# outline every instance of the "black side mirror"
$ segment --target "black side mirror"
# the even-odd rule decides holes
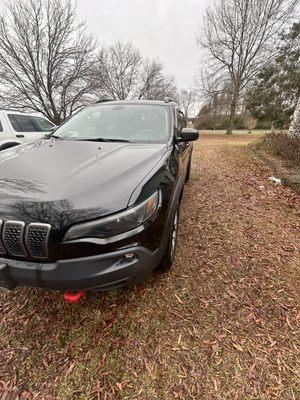
[[[185,142],[194,141],[198,139],[199,138],[199,134],[197,130],[192,128],[184,128],[181,130],[181,134],[179,138],[178,139],[179,142]]]

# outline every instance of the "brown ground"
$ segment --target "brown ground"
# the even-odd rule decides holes
[[[135,289],[88,296],[75,306],[64,303],[60,295],[25,289],[20,289],[9,295],[0,294],[1,320],[0,337],[1,341],[0,390],[3,399],[163,399],[195,399],[199,400],[228,399],[300,399],[299,342],[299,272],[300,218],[295,206],[299,200],[291,189],[276,185],[266,179],[272,173],[244,146],[258,135],[239,135],[228,138],[221,135],[204,134],[195,147],[193,173],[183,199],[178,253],[175,266],[169,274],[157,276]]]

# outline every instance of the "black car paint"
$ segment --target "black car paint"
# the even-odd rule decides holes
[[[35,143],[18,146],[0,153],[0,218],[4,220],[18,220],[27,223],[36,222],[52,224],[52,228],[49,243],[49,257],[45,260],[40,260],[7,256],[0,258],[0,263],[11,266],[16,283],[42,287],[75,289],[90,288],[90,283],[78,288],[78,283],[65,287],[68,283],[49,285],[38,278],[39,272],[33,272],[34,277],[29,279],[19,274],[21,265],[37,271],[58,262],[69,262],[102,256],[132,248],[142,248],[145,254],[150,251],[154,256],[146,275],[152,270],[162,256],[170,227],[169,221],[176,205],[182,194],[186,171],[191,158],[192,146],[189,142],[178,142],[175,138],[179,136],[176,119],[173,117],[169,142],[164,144],[126,143],[101,143],[86,141],[63,141],[52,138],[39,140]],[[64,237],[70,226],[85,221],[96,219],[119,212],[142,201],[158,188],[162,193],[162,203],[158,212],[144,225],[142,230],[131,236],[121,235],[120,240],[103,242],[93,238],[86,238],[64,242]],[[171,104],[172,117],[177,112],[176,108]],[[18,268],[17,272],[12,268]]]

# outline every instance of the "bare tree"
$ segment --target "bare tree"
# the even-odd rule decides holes
[[[144,63],[140,75],[139,82],[136,95],[138,99],[149,98],[151,90],[153,93],[153,88],[158,88],[164,85],[165,78],[163,74],[163,64],[154,60],[150,60],[146,59]]]
[[[227,117],[229,112],[230,104],[230,92],[229,90],[230,84],[228,81],[226,74],[215,74],[204,69],[200,70],[195,80],[195,85],[199,94],[198,97],[203,102],[206,118],[207,120],[208,114],[211,123],[212,129],[216,129],[216,125],[219,118],[223,116]],[[206,111],[209,110],[209,113]]]
[[[87,94],[93,85],[90,68],[94,60],[95,40],[86,34],[85,23],[76,23],[76,11],[70,0],[17,0],[16,2],[8,4],[5,14],[0,17],[0,72],[1,96],[4,106],[16,109],[34,110],[43,114],[56,124],[60,124],[67,117],[88,101]]]
[[[102,49],[99,55],[98,60],[97,67],[95,71],[95,77],[97,84],[98,93],[114,100],[123,100],[127,98],[131,95],[133,95],[137,82],[142,59],[140,52],[130,43],[126,44],[118,42],[106,49]]]
[[[174,82],[174,78],[165,75],[163,71],[163,65],[159,62],[155,60],[144,59],[139,51],[130,43],[122,43],[118,42],[106,49],[102,49],[98,57],[97,66],[94,71],[95,81],[97,82],[95,94],[115,100],[122,100],[135,98],[140,99],[161,99],[177,90]]]
[[[194,89],[190,89],[186,90],[187,89],[183,89],[179,91],[178,96],[178,102],[185,116],[185,118],[188,118],[190,114],[194,109],[197,99],[196,92]]]
[[[162,100],[167,97],[176,98],[177,94],[177,89],[174,77],[170,75],[165,74],[163,70],[163,64],[156,61],[152,61],[146,60],[142,68],[140,76],[140,82],[137,88],[137,98],[139,99]]]
[[[203,32],[197,43],[207,51],[209,56],[207,69],[217,77],[225,73],[230,84],[228,88],[231,97],[229,123],[227,134],[232,133],[235,115],[240,95],[259,70],[275,56],[276,43],[279,32],[291,16],[296,6],[298,0],[215,0],[213,4],[207,8],[203,23]]]
[[[174,101],[177,101],[177,89],[175,81],[175,78],[171,75],[164,75],[160,81],[159,81],[149,89],[144,98],[146,99],[155,100],[163,100],[168,97],[174,99]]]

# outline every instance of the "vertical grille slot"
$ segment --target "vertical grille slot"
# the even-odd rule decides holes
[[[32,223],[27,226],[25,238],[26,246],[29,253],[32,257],[37,258],[48,258],[48,243],[51,227],[52,226],[48,224],[36,223]]]
[[[2,241],[2,234],[3,224],[3,220],[0,219],[0,255],[2,255],[6,253],[6,250]]]
[[[23,241],[25,228],[25,223],[17,221],[5,221],[2,237],[3,243],[8,253],[14,256],[26,256],[27,254]]]

